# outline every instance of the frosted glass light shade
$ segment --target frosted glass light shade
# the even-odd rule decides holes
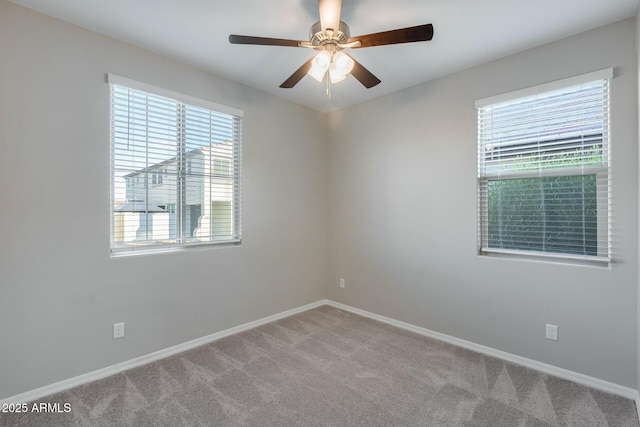
[[[331,83],[337,83],[345,79],[346,78],[346,74],[342,73],[335,67],[333,62],[329,68],[329,74],[331,81]]]
[[[345,79],[347,74],[353,69],[354,63],[353,59],[348,56],[342,52],[338,52],[334,54],[332,62],[329,68],[329,72],[332,83],[336,83],[341,81]]]
[[[309,69],[308,74],[315,79],[320,82],[323,78],[326,72],[330,65],[331,61],[331,55],[326,51],[320,51],[312,61],[312,67]]]
[[[352,70],[354,66],[354,62],[352,58],[342,52],[338,52],[334,54],[333,60],[333,64],[338,71],[342,74],[348,74]]]

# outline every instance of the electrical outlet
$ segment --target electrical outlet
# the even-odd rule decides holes
[[[115,339],[124,337],[125,333],[125,323],[123,322],[121,323],[117,323],[113,324],[113,338]]]
[[[547,339],[557,341],[558,339],[558,325],[546,324],[546,337]]]
[[[345,288],[345,279],[341,278],[339,280],[339,287],[343,289]]]

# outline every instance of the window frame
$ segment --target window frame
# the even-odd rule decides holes
[[[611,221],[612,215],[611,200],[612,196],[611,180],[610,98],[613,67],[602,70],[481,99],[476,101],[478,132],[476,142],[478,151],[477,170],[477,253],[481,256],[500,256],[537,259],[551,261],[574,261],[590,263],[597,265],[612,263]],[[526,98],[550,92],[561,90],[597,81],[607,81],[607,90],[603,113],[604,119],[601,141],[602,145],[602,165],[546,168],[508,173],[487,173],[484,169],[484,150],[486,146],[482,140],[481,110],[486,107],[508,102],[518,102]],[[562,252],[553,252],[489,247],[489,194],[489,181],[506,181],[512,179],[523,179],[553,177],[590,176],[595,175],[596,183],[597,217],[597,248],[606,247],[606,255],[585,255]],[[600,182],[606,182],[606,190],[598,190]]]
[[[201,248],[239,245],[242,241],[242,132],[244,112],[238,109],[148,84],[109,73],[105,76],[111,94],[109,98],[110,112],[110,241],[110,257],[115,257],[173,252]],[[113,85],[123,88],[149,93],[148,94],[167,98],[180,104],[185,108],[194,107],[232,116],[237,123],[234,127],[234,136],[231,146],[230,168],[234,170],[228,177],[231,182],[231,201],[233,218],[231,226],[234,231],[232,238],[216,241],[208,241],[194,242],[192,238],[187,238],[183,241],[174,241],[166,243],[143,244],[138,246],[120,247],[115,247],[114,212],[115,192],[116,182],[114,153],[116,145],[114,137],[113,112]],[[148,176],[145,180],[148,188],[157,185],[162,185],[167,171],[165,167],[161,167],[155,170],[148,171]],[[153,185],[152,181],[156,174],[160,174],[159,182]],[[183,175],[189,177],[192,171],[187,171],[185,163]],[[215,178],[212,172],[209,179]],[[135,178],[138,182],[140,177]]]

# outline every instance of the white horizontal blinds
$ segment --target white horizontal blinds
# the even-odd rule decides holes
[[[240,141],[241,117],[184,102],[179,100],[111,82],[112,186],[112,252],[124,252],[134,250],[189,246],[207,243],[236,242],[240,240]]]
[[[486,103],[478,107],[478,136],[480,243],[482,252],[523,252],[534,254],[562,254],[567,257],[600,260],[609,260],[609,115],[609,78],[601,78],[537,94],[495,103]]]
[[[186,182],[187,198],[197,194],[195,206],[187,199],[187,211],[191,208],[193,217],[200,217],[197,233],[197,238],[207,238],[214,242],[240,239],[239,209],[240,201],[239,183],[240,161],[239,150],[233,141],[240,139],[240,118],[194,106],[186,106],[185,123],[185,140],[187,153],[198,153],[197,157],[187,155]]]

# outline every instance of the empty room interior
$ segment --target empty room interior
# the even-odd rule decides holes
[[[153,1],[0,0],[0,426],[91,425],[573,426],[638,426],[640,374],[639,257],[639,95],[640,30],[637,0],[535,2],[411,0]]]

